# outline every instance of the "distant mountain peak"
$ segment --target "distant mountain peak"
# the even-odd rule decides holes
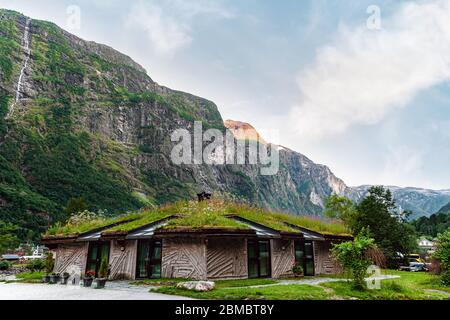
[[[267,143],[261,136],[257,131],[251,124],[244,122],[232,120],[227,120],[225,121],[224,122],[224,126],[232,132],[236,140],[244,140],[257,141],[264,144],[268,144]]]

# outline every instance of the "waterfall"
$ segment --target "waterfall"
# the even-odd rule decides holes
[[[30,30],[31,18],[27,18],[25,26],[23,38],[22,43],[23,50],[25,55],[25,57],[20,73],[17,85],[14,102],[9,111],[7,117],[8,119],[12,115],[14,108],[15,104],[22,98],[21,92],[23,88],[23,83],[25,75],[25,71],[28,66],[29,60],[31,55],[30,40]]]

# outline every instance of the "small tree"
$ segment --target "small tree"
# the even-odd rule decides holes
[[[438,235],[438,241],[437,248],[433,256],[440,262],[441,278],[443,285],[450,285],[450,230]]]
[[[358,213],[355,205],[352,200],[345,197],[336,195],[332,195],[326,200],[324,213],[327,217],[341,220],[350,230],[354,230],[355,225]]]
[[[368,237],[368,236],[364,230],[353,241],[336,244],[332,249],[332,253],[335,258],[342,266],[346,272],[350,275],[353,280],[353,284],[356,289],[361,290],[366,288],[365,278],[367,275],[367,269],[373,262],[371,255],[376,246],[374,243],[374,239]]]
[[[53,256],[54,255],[50,252],[48,252],[46,256],[45,263],[45,267],[46,273],[47,275],[53,273],[54,268],[55,264]]]
[[[103,257],[100,265],[99,272],[99,277],[103,279],[104,279],[108,278],[109,274],[109,268],[108,261],[107,257]]]

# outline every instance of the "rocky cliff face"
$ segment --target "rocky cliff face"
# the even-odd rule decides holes
[[[0,146],[0,219],[19,224],[25,234],[30,230],[38,232],[54,221],[63,218],[59,215],[70,198],[84,197],[91,209],[107,208],[112,213],[194,197],[196,192],[205,189],[248,201],[268,208],[296,213],[319,214],[325,197],[334,192],[342,192],[346,188],[343,182],[335,177],[327,167],[315,164],[303,155],[280,147],[280,172],[274,176],[260,176],[258,165],[174,165],[169,157],[174,145],[170,137],[173,130],[183,128],[192,132],[194,121],[202,121],[204,129],[215,128],[225,132],[224,124],[215,104],[208,100],[161,86],[152,80],[141,66],[112,48],[80,39],[49,22],[33,20],[12,11],[0,10],[0,17]]]

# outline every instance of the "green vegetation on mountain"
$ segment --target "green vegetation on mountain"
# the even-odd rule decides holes
[[[422,217],[416,220],[411,223],[420,235],[426,236],[434,238],[439,234],[444,232],[450,229],[450,212],[446,213],[440,213],[434,214],[429,217]]]

